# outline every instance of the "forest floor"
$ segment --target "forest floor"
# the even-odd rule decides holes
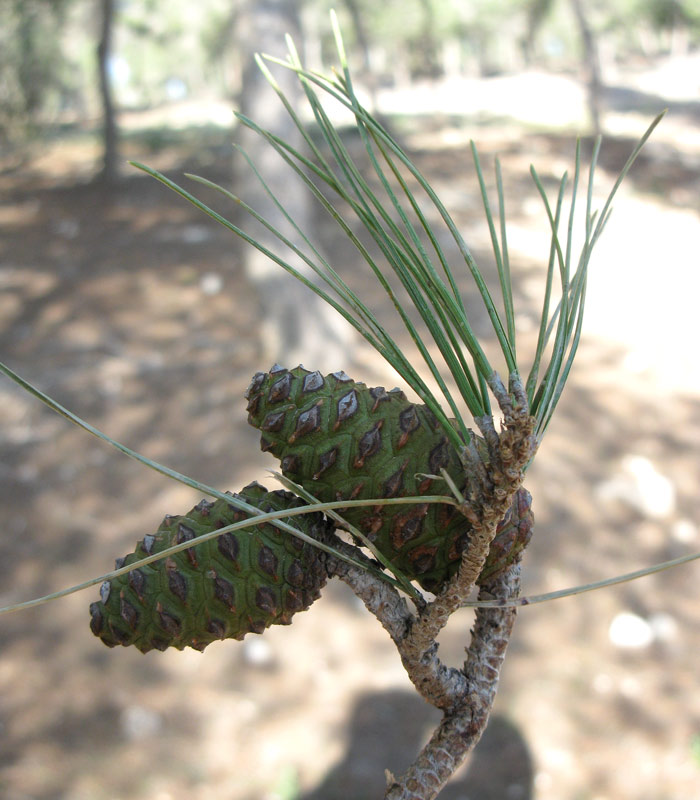
[[[331,582],[321,600],[287,627],[196,651],[141,654],[126,648],[108,650],[89,632],[87,608],[97,590],[0,618],[0,795],[7,800],[368,800],[381,796],[385,768],[400,774],[428,735],[438,715],[415,695],[386,634],[342,585]],[[246,424],[244,391],[262,361],[257,300],[230,235],[156,182],[129,169],[109,192],[89,182],[97,152],[85,139],[56,141],[22,169],[0,173],[0,350],[3,362],[112,437],[175,469],[227,490],[257,479],[270,485],[274,460],[258,451],[258,434]],[[524,593],[545,592],[623,573],[700,549],[700,367],[696,353],[700,216],[700,103],[628,83],[608,95],[610,135],[603,144],[596,200],[603,199],[635,141],[658,109],[672,109],[617,198],[615,212],[594,259],[584,337],[571,381],[526,484],[533,495],[538,528],[524,563]],[[521,610],[491,724],[471,760],[441,795],[446,800],[673,800],[697,798],[700,781],[700,618],[698,566],[693,564],[620,586]],[[110,450],[3,379],[0,383],[0,606],[44,594],[101,574],[168,514],[184,513],[200,497]],[[533,161],[550,191],[573,162],[574,138],[568,127],[537,129],[533,121],[480,112],[459,117],[428,106],[420,119],[395,119],[406,148],[447,205],[479,260],[488,265],[488,231],[485,226],[467,140],[475,138],[490,175],[494,155],[501,159],[510,219],[510,252],[523,353],[532,347],[548,250],[547,223],[527,170]],[[212,127],[126,136],[123,153],[177,175],[193,170],[225,183],[231,175],[230,133]],[[398,381],[378,358],[358,344],[339,367],[370,385],[394,386]],[[318,216],[318,238],[359,286],[365,278],[336,230]],[[472,614],[465,610],[454,617],[441,639],[441,654],[454,665],[462,659]],[[475,313],[479,333],[488,336],[487,324]]]

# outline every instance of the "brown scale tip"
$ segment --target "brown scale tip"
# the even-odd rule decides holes
[[[419,429],[421,425],[415,405],[411,405],[399,414],[399,426],[401,433],[397,445],[398,450],[403,448],[409,440],[412,433]]]
[[[278,580],[278,558],[270,547],[263,545],[259,550],[257,559],[260,569],[276,581]]]
[[[159,602],[156,608],[161,627],[171,636],[175,638],[181,633],[181,623],[175,616],[163,610]]]
[[[376,410],[380,403],[380,402],[389,401],[390,397],[385,388],[380,386],[381,387],[374,387],[369,389],[369,393],[374,401],[370,411],[371,414]]]
[[[250,399],[253,394],[258,392],[264,383],[266,378],[266,374],[262,372],[257,372],[253,377],[244,395],[245,399]]]
[[[362,436],[359,443],[359,453],[353,464],[355,468],[363,468],[366,460],[377,452],[381,446],[381,429],[383,425],[383,420],[378,420],[373,427]]]
[[[407,511],[396,515],[392,523],[390,533],[390,537],[395,550],[399,550],[409,541],[418,537],[422,531],[423,521],[428,512],[428,504],[423,503],[414,505]]]
[[[419,575],[432,569],[435,563],[435,556],[438,548],[430,546],[424,545],[415,548],[409,555],[409,559],[412,564],[416,574]]]
[[[289,438],[288,443],[292,444],[299,438],[319,430],[321,426],[321,415],[320,410],[322,403],[320,399],[316,404],[306,411],[302,412],[299,416],[294,431]]]
[[[337,430],[341,424],[355,415],[359,407],[357,392],[353,389],[338,400],[337,405],[337,419],[334,426],[334,430]]]
[[[257,589],[255,597],[255,603],[256,607],[265,613],[271,615],[275,614],[277,610],[275,598],[274,594],[270,588],[262,586]]]
[[[291,391],[293,379],[291,373],[286,372],[283,376],[273,383],[270,388],[268,394],[268,401],[271,403],[277,403],[288,399]]]
[[[392,498],[398,496],[403,488],[403,481],[404,473],[408,464],[408,459],[406,459],[397,471],[388,479],[384,483],[382,496],[385,498]]]
[[[208,623],[207,627],[207,631],[213,635],[217,638],[223,640],[226,636],[226,627],[225,623],[217,619],[212,618]]]
[[[280,410],[268,414],[263,421],[260,427],[261,430],[267,432],[279,432],[282,428],[284,424],[286,414],[286,410]]]
[[[139,614],[132,604],[130,603],[122,596],[120,599],[120,616],[133,631],[135,629],[139,618]]]
[[[337,459],[338,451],[338,447],[336,446],[319,456],[318,467],[317,471],[312,476],[313,480],[318,480],[322,474],[333,466]]]
[[[240,546],[237,538],[230,533],[225,533],[218,537],[217,538],[217,544],[219,552],[228,560],[232,562],[236,562],[239,554]],[[218,527],[223,527],[223,522],[220,526]]]
[[[302,386],[302,393],[309,393],[317,391],[324,386],[325,382],[323,377],[319,371],[314,371],[305,376]]]
[[[303,593],[297,590],[289,589],[286,594],[285,606],[288,611],[295,612],[303,610],[304,606],[304,602]]]
[[[171,592],[184,603],[187,601],[188,589],[186,578],[175,569],[168,569],[168,585]]]
[[[99,602],[94,602],[89,605],[90,619],[90,629],[95,636],[100,636],[104,626],[104,619],[102,613],[101,606]]]
[[[138,597],[140,601],[143,601],[146,588],[146,579],[144,573],[138,569],[133,569],[128,576],[128,583]]]
[[[214,576],[214,591],[215,597],[228,607],[231,612],[235,611],[235,591],[233,585],[227,580],[219,576]]]

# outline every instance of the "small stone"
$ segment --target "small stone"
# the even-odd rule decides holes
[[[273,661],[273,652],[268,642],[263,638],[256,638],[254,639],[246,639],[242,645],[244,661],[251,665],[261,667],[269,666]]]
[[[683,518],[673,523],[671,530],[671,536],[678,542],[685,544],[691,544],[697,542],[699,537],[699,533],[697,525],[689,519]]]
[[[660,473],[649,459],[636,455],[627,455],[622,460],[620,470],[608,480],[601,483],[595,488],[599,498],[605,501],[618,500],[624,502],[646,517],[657,519],[668,518],[676,509],[676,492],[673,483],[665,476]]]
[[[654,641],[654,633],[652,627],[647,620],[631,612],[621,612],[614,617],[609,627],[608,635],[611,643],[620,648],[627,649],[641,649],[649,646]]]
[[[202,276],[200,283],[200,288],[203,294],[209,296],[214,296],[219,294],[223,288],[223,279],[221,275],[209,272]]]
[[[162,727],[162,717],[156,712],[139,705],[132,705],[124,709],[120,716],[120,726],[123,734],[128,740],[135,741],[153,737],[159,732]]]
[[[651,615],[648,621],[653,633],[655,641],[666,643],[671,643],[678,640],[679,636],[679,626],[676,618],[667,613],[660,612]]]

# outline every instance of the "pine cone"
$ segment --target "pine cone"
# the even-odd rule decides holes
[[[420,496],[432,492],[445,492],[445,484],[424,475],[438,475],[443,467],[461,491],[467,485],[464,469],[455,450],[429,408],[409,402],[403,392],[358,384],[341,371],[325,376],[300,367],[290,370],[277,366],[268,373],[256,373],[247,392],[249,423],[262,431],[261,448],[279,458],[283,473],[322,501]],[[461,554],[469,541],[469,524],[453,505],[420,503],[416,504],[350,508],[341,512],[346,520],[361,530],[395,566],[429,590],[434,590],[458,570]],[[499,542],[517,542],[520,551],[525,531],[530,529],[529,495],[522,490],[499,530]],[[504,546],[494,550],[494,560],[486,566],[492,575],[516,554]]]
[[[530,493],[522,487],[515,495],[511,507],[497,527],[496,534],[491,544],[486,562],[477,582],[480,585],[493,578],[516,561],[530,542],[534,525],[534,517],[531,509],[532,499]]]
[[[261,633],[271,624],[289,624],[294,614],[307,608],[318,598],[327,578],[325,552],[266,522],[257,526],[227,533],[103,583],[100,592],[101,601],[90,604],[91,630],[108,646],[133,645],[145,653],[152,649],[164,650],[170,646],[181,650],[188,646],[202,651],[211,641],[227,638],[242,639],[248,632]],[[197,536],[247,518],[247,514],[222,500],[211,502],[203,500],[185,516],[166,516],[155,534],[144,537],[133,553],[117,561],[118,568]],[[269,492],[256,483],[246,486],[237,497],[265,511],[280,510],[304,505],[302,500],[287,492]],[[311,513],[294,517],[294,524],[309,535],[322,540],[330,528],[321,513]]]

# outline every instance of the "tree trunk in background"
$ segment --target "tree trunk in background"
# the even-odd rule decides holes
[[[594,136],[601,133],[601,116],[602,82],[598,49],[595,37],[586,15],[587,11],[582,0],[571,0],[572,6],[582,41],[585,67],[587,75],[588,105]]]
[[[415,52],[413,58],[413,71],[417,78],[427,78],[433,80],[442,77],[443,71],[439,55],[440,44],[435,29],[435,21],[436,10],[430,0],[419,0],[422,18],[421,23],[421,32],[418,40],[414,42]]]
[[[367,77],[371,74],[371,63],[369,39],[363,19],[362,12],[358,4],[357,0],[342,0],[345,6],[351,19],[354,28],[359,50],[362,56],[362,68]]]
[[[553,0],[528,0],[525,10],[526,18],[526,31],[521,41],[523,56],[526,66],[530,67],[535,60],[536,52],[536,40],[548,15],[550,14],[553,4]]]
[[[111,50],[111,45],[114,15],[114,0],[100,0],[100,36],[97,49],[97,53],[99,84],[103,115],[103,164],[97,179],[106,183],[111,183],[115,181],[118,173],[117,164],[117,131],[115,111],[108,68],[108,61]]]
[[[251,247],[243,244],[241,259],[248,278],[256,288],[261,306],[263,325],[260,337],[264,348],[263,356],[269,363],[259,365],[267,368],[274,360],[290,368],[302,362],[307,368],[331,371],[345,368],[349,360],[348,347],[352,335],[348,325],[328,306],[276,264]],[[243,78],[239,105],[241,112],[264,128],[270,130],[304,153],[303,141],[284,108],[254,62],[254,52],[260,52],[282,57],[286,56],[284,36],[290,33],[301,53],[302,39],[296,0],[245,0],[238,9],[234,34],[243,69]],[[290,169],[259,136],[242,126],[236,131],[235,139],[251,158],[276,197],[292,214],[300,228],[313,240],[311,197],[301,183],[294,179]],[[241,156],[237,154],[234,172],[234,191],[268,220],[304,247]],[[252,218],[247,215],[239,220],[240,225],[273,251],[283,253],[284,249],[269,232],[257,226]],[[274,69],[274,73],[284,92],[295,106],[302,94],[297,80],[290,70]],[[313,273],[302,264],[292,261],[295,267],[309,276]]]

